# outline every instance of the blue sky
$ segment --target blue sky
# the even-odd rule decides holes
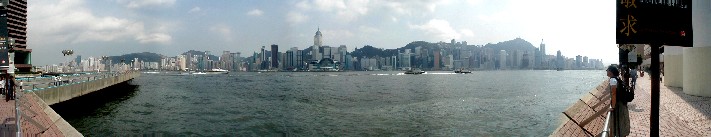
[[[477,45],[500,42],[520,37],[538,46],[543,38],[548,54],[553,54],[560,49],[566,57],[581,55],[611,63],[617,59],[615,41],[615,1],[543,0],[411,0],[404,1],[390,0],[202,0],[34,0],[28,2],[28,40],[29,48],[33,49],[33,65],[42,65],[53,64],[65,61],[60,51],[66,49],[73,49],[76,55],[88,56],[119,55],[136,52],[152,52],[173,56],[189,50],[207,50],[217,54],[223,51],[242,52],[244,57],[264,46],[278,44],[282,50],[292,47],[305,48],[313,44],[313,35],[318,27],[322,30],[325,45],[337,46],[346,44],[351,52],[353,48],[368,45],[384,48],[394,48],[401,47],[410,42],[423,40],[433,42],[455,40]]]

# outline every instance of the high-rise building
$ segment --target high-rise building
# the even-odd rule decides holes
[[[504,50],[500,50],[499,55],[500,55],[499,60],[499,69],[506,69],[507,67],[506,68],[507,64],[506,66],[507,60],[507,56],[508,56],[506,51]]]
[[[178,59],[179,70],[182,71],[186,71],[186,59],[185,55],[179,55],[177,61]]]
[[[21,72],[29,72],[32,67],[31,63],[31,54],[32,50],[27,48],[27,0],[2,0],[0,10],[3,10],[5,14],[3,17],[0,17],[0,38],[4,41],[9,41],[10,38],[14,40],[13,48],[14,52],[14,66]],[[9,53],[5,52],[4,55]]]
[[[561,69],[564,68],[564,60],[561,54],[561,52],[559,49],[557,52],[556,64],[558,65],[556,65],[557,69]]]
[[[274,44],[272,44],[271,47],[271,67],[274,68],[279,68],[279,64],[278,60],[279,60],[278,56],[279,54],[278,49],[278,45]]]
[[[546,46],[543,42],[543,38],[540,45],[540,48],[542,56],[546,56]]]
[[[322,54],[322,58],[320,59],[327,58],[332,59],[332,54],[331,50],[332,51],[330,46],[322,46],[323,51]]]
[[[440,62],[441,58],[440,55],[441,57],[440,53],[441,55],[440,51],[441,53],[440,49],[435,49],[434,52],[434,59],[433,70],[439,70],[440,68]]]
[[[320,51],[322,44],[322,33],[320,32],[320,28],[318,28],[316,34],[315,32],[314,41],[314,46],[313,44],[311,53],[312,57],[312,60],[318,60],[322,59],[322,57],[319,51]]]
[[[582,56],[581,55],[577,55],[575,59],[575,68],[582,68]]]
[[[234,57],[232,53],[229,52],[231,51],[223,51],[223,54],[220,56],[219,65],[220,63],[219,68],[222,69],[229,70],[233,70],[233,63]]]
[[[290,50],[291,54],[287,53],[287,56],[288,60],[287,58],[288,63],[287,64],[287,68],[291,67],[292,68],[297,68],[298,61],[297,60],[299,54],[296,54],[299,52],[298,47],[292,47]]]

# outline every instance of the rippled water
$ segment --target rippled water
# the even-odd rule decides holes
[[[252,136],[280,136],[284,135],[307,136],[313,135],[338,136],[547,136],[558,126],[561,112],[582,95],[604,80],[605,71],[476,71],[472,74],[432,73],[420,75],[403,75],[399,72],[270,73],[258,73],[246,72],[216,75],[145,74],[129,83],[115,86],[98,93],[51,106],[72,125],[85,135],[90,136],[157,135],[187,135],[210,136],[229,135]]]

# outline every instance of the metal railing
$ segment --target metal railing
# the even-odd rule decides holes
[[[15,98],[15,102],[16,120],[16,132],[17,130],[16,135],[17,137],[21,137],[21,120],[20,103],[20,99],[19,94],[21,93],[17,93],[17,89],[16,88],[12,88],[15,92],[14,91],[15,95],[13,97]],[[12,93],[6,93],[8,95]]]
[[[610,130],[610,126],[612,125],[609,124],[612,117],[611,118],[612,111],[608,111],[607,114],[607,116],[604,123],[603,130],[600,134],[602,134],[599,136],[604,137],[608,137],[610,133],[609,134]],[[612,108],[610,105],[610,109]]]

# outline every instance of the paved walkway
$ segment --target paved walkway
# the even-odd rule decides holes
[[[24,114],[22,118],[21,125],[23,136],[31,137],[40,136],[46,136],[59,137],[63,136],[62,132],[53,123],[49,116],[44,112],[44,108],[38,104],[38,98],[28,96],[22,98],[23,107],[21,107],[21,110]],[[0,103],[0,137],[4,137],[15,136],[16,128],[16,121],[15,100],[6,101],[4,95],[0,95],[1,98]]]
[[[711,98],[707,97],[700,97],[684,94],[681,88],[667,87],[662,83],[660,87],[660,127],[659,136],[711,136]],[[631,126],[631,132],[629,136],[633,137],[644,136],[649,136],[650,117],[651,91],[650,76],[638,78],[634,100],[628,104],[630,114]]]

